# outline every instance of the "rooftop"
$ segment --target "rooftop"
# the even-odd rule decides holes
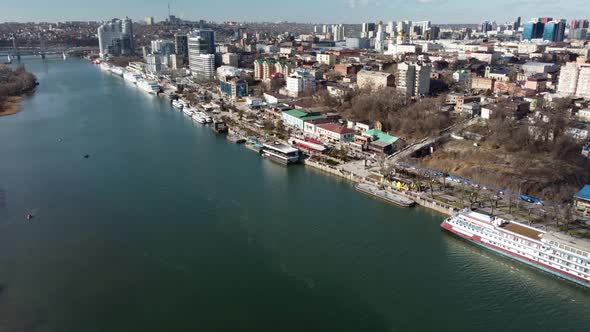
[[[377,137],[379,141],[380,140],[383,141],[389,144],[392,144],[398,141],[399,139],[398,137],[392,136],[388,134],[378,130],[374,129],[370,129],[362,133],[363,136],[373,137]]]
[[[532,62],[526,62],[523,66],[541,67],[549,66],[553,66],[556,64],[550,63],[536,62]]]
[[[293,117],[300,118],[300,119],[308,116],[309,115],[308,113],[301,109],[293,109],[283,112],[288,115]]]
[[[292,147],[288,145],[281,143],[273,143],[271,144],[264,144],[264,147],[281,152],[285,154],[288,154],[298,152],[299,150]]]
[[[351,134],[355,133],[355,131],[339,124],[333,123],[325,123],[327,124],[322,124],[318,125],[318,127],[341,135],[344,134]]]
[[[325,115],[309,115],[299,118],[304,121],[311,121],[320,119],[324,119],[328,117]]]
[[[384,148],[393,143],[391,143],[388,141],[380,140],[379,140],[369,143],[374,146],[378,146],[379,147]]]
[[[269,92],[265,92],[264,95],[266,95],[280,99],[284,99],[289,98],[288,96],[279,94],[280,93]]]
[[[394,75],[386,72],[361,70],[356,74],[358,75],[366,75],[373,76],[386,77],[384,78]]]
[[[584,187],[580,192],[578,192],[575,196],[575,198],[586,200],[589,200],[590,202],[590,184],[585,186]]]
[[[512,222],[502,226],[502,229],[503,228],[509,231],[529,238],[535,240],[539,241],[543,232],[540,231],[517,223],[512,223]]]

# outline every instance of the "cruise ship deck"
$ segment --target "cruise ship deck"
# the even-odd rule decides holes
[[[571,236],[561,233],[554,232],[550,232],[543,235],[543,239],[556,245],[567,246],[566,250],[573,252],[586,257],[590,254],[590,240],[581,238],[575,238]],[[577,252],[581,250],[583,252]]]
[[[501,228],[502,228],[509,231],[529,238],[533,240],[540,240],[543,234],[543,232],[538,230],[514,223],[508,223],[501,226]]]

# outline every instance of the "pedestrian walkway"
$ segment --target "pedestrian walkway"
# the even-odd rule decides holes
[[[359,161],[353,161],[342,164],[336,167],[338,168],[338,169],[346,171],[350,173],[352,173],[359,177],[363,178],[367,178],[371,174],[370,169],[365,168],[365,163],[364,159]]]

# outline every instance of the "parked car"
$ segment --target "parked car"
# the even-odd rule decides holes
[[[535,204],[537,205],[544,206],[544,202],[541,200],[537,198],[527,195],[520,195],[519,197],[520,199],[529,203]]]

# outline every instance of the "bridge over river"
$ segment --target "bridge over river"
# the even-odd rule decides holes
[[[19,47],[15,49],[14,47],[0,47],[0,58],[8,58],[17,59],[23,56],[38,56],[43,58],[48,55],[60,55],[64,54],[68,55],[74,53],[89,53],[98,51],[98,47],[79,47],[59,46],[54,47],[45,48],[39,47]]]

